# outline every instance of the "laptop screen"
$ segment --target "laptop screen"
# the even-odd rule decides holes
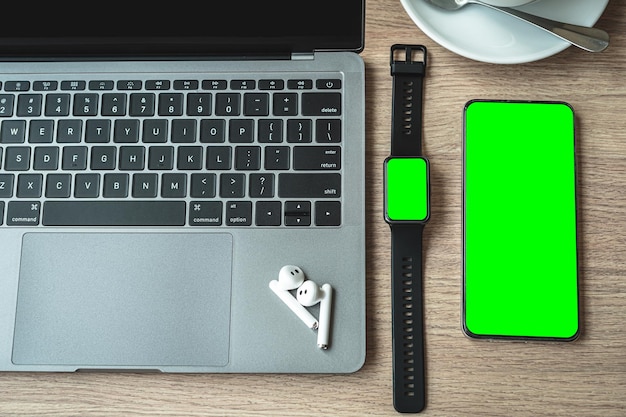
[[[0,26],[0,55],[5,57],[110,55],[114,56],[195,55],[239,55],[243,53],[254,55],[341,49],[360,51],[363,45],[364,0],[317,0],[313,1],[287,0],[206,2],[202,4],[192,0],[178,0],[174,3],[139,2],[126,0],[97,3],[76,7],[67,2],[45,2],[32,7],[26,12],[16,3],[10,2],[3,6],[3,22]]]

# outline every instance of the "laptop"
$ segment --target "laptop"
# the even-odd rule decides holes
[[[172,7],[113,1],[77,14],[57,3],[37,5],[28,11],[28,25],[20,19],[5,19],[0,30],[0,371],[59,372],[102,370],[204,373],[351,373],[361,368],[366,357],[364,62],[359,54],[363,49],[364,1],[239,1],[198,8],[197,3],[181,0]],[[284,266],[296,268],[321,298],[303,304],[294,288],[281,288],[283,298],[270,287]],[[4,5],[4,16],[22,16],[16,5]],[[297,312],[304,309],[315,324],[307,324]]]

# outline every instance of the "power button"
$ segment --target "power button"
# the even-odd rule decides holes
[[[316,88],[318,89],[333,90],[340,89],[341,87],[341,80],[339,79],[319,79],[317,80],[316,81]]]

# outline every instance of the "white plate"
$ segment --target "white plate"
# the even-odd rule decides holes
[[[406,11],[418,27],[433,40],[451,51],[474,60],[492,63],[505,64],[525,63],[542,59],[562,51],[567,48],[570,44],[542,30],[508,15],[477,4],[470,4],[458,11],[448,11],[438,8],[424,0],[400,0]],[[518,7],[518,9],[547,18],[578,25],[593,26],[604,12],[609,0],[539,0],[533,3]]]

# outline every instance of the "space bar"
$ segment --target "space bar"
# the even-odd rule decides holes
[[[185,224],[185,201],[49,201],[44,202],[42,224],[48,226],[176,226]]]

